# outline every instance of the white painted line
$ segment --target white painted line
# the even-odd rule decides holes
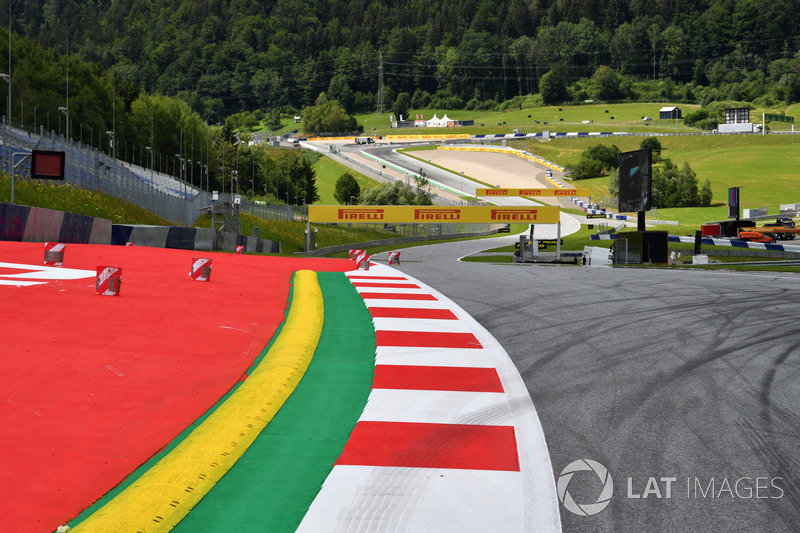
[[[373,319],[374,326],[376,331],[402,331],[425,332],[459,332],[464,333],[472,331],[465,324],[458,320],[417,319],[401,318],[387,318],[377,317]]]
[[[19,281],[0,279],[0,285],[7,286],[15,286],[19,287],[24,286],[29,286],[46,284],[46,282],[23,281]]]
[[[354,287],[360,293],[369,293],[392,294],[428,294],[423,289],[413,288],[393,287],[389,288],[383,287]]]
[[[367,404],[360,418],[361,421],[415,422],[451,424],[498,425],[508,426],[514,424],[507,402],[507,398],[503,393],[478,392],[378,389],[372,389]]]
[[[522,500],[522,476],[519,472],[415,468],[388,468],[337,465],[332,471],[299,527],[297,532],[364,533],[382,532],[407,533],[476,533],[525,531],[520,510],[526,505]]]
[[[0,277],[6,278],[25,279],[62,280],[70,280],[96,277],[96,271],[46,266],[37,266],[26,264],[8,263],[0,262],[0,268],[9,268],[19,270],[27,270],[31,272],[12,274],[4,274],[0,270]]]
[[[449,307],[446,303],[434,300],[405,300],[383,299],[374,299],[369,298],[364,299],[365,305],[370,308],[375,307],[394,308],[417,309],[449,309]]]
[[[351,277],[350,281],[354,284],[365,283],[377,283],[394,285],[399,284],[415,284],[415,282],[406,278],[400,279],[352,279]]]
[[[428,348],[406,347],[377,347],[376,354],[376,364],[427,366],[468,367],[494,368],[484,349],[473,349],[467,350],[451,348]]]

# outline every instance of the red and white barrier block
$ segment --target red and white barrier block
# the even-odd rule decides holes
[[[44,242],[44,265],[49,266],[63,266],[64,253],[65,249],[65,244],[61,243]]]
[[[359,255],[356,259],[356,263],[358,270],[368,271],[370,267],[370,256],[365,253],[363,255]]]
[[[212,267],[212,259],[208,258],[200,258],[194,257],[192,261],[192,267],[190,275],[193,280],[200,281],[209,281],[210,279]]]
[[[389,260],[388,263],[390,265],[399,265],[400,263],[400,251],[390,251],[388,255]]]
[[[366,250],[356,249],[350,249],[349,252],[349,259],[351,260],[355,260],[357,256],[361,255],[366,253]]]
[[[235,248],[235,254],[237,255],[241,255],[244,253],[245,247],[244,245],[237,245]]]
[[[96,293],[100,295],[120,296],[122,268],[110,266],[97,266],[96,273]]]

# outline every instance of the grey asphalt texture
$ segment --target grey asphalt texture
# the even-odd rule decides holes
[[[521,374],[537,409],[549,448],[555,481],[567,465],[579,459],[591,459],[605,466],[613,479],[614,491],[609,506],[592,516],[579,516],[560,506],[564,532],[728,531],[800,532],[800,275],[786,274],[530,265],[495,265],[459,262],[458,257],[502,244],[484,240],[404,249],[400,269],[442,292],[473,316],[502,344]],[[579,504],[595,504],[603,485],[592,471],[577,472],[567,486],[569,495]]]

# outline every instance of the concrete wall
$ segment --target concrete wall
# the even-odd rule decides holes
[[[212,229],[187,227],[174,227],[139,225],[124,225],[114,224],[113,229],[113,237],[110,244],[119,245],[124,245],[128,242],[132,242],[136,245],[145,246],[204,251],[213,251],[214,233]],[[245,246],[245,251],[255,253],[280,253],[280,242],[251,237],[241,236],[228,232],[219,232],[217,239],[217,249],[224,251],[235,251],[235,247],[240,244]]]
[[[105,244],[124,245],[128,242],[133,242],[137,245],[145,246],[205,251],[212,251],[215,233],[210,229],[140,225],[128,225],[114,224],[109,220],[42,208],[0,203],[0,240],[32,242],[51,242],[89,244]],[[280,242],[251,237],[237,236],[232,233],[220,232],[217,240],[219,249],[225,251],[234,251],[237,244],[245,245],[245,252],[262,253],[280,253]]]
[[[52,242],[90,244],[108,244],[111,240],[112,224],[109,220],[58,211],[42,208],[0,203],[0,240],[32,242]]]

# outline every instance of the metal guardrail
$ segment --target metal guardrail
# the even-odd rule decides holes
[[[0,129],[0,137],[3,143],[0,160],[0,168],[9,172],[13,153],[29,152],[35,149],[65,151],[65,183],[79,188],[101,192],[136,205],[178,225],[193,226],[205,208],[212,205],[211,195],[194,184],[167,174],[115,159],[105,152],[41,129],[38,133],[3,125]],[[304,210],[301,206],[275,205],[255,202],[246,197],[241,197],[240,212],[247,212],[259,217],[272,220],[304,220]],[[27,179],[30,175],[30,162],[26,163],[15,171],[16,179]],[[233,202],[233,192],[220,193],[217,203]]]

